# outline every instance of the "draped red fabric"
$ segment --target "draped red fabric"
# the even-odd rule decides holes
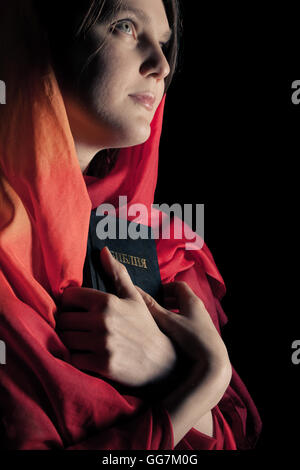
[[[157,177],[159,140],[161,133],[165,96],[160,105],[152,122],[151,136],[145,144],[121,150],[116,165],[108,176],[103,179],[82,175],[78,161],[63,101],[52,69],[45,80],[40,77],[32,77],[24,93],[18,95],[8,122],[0,118],[0,337],[6,346],[6,363],[0,365],[0,395],[1,449],[119,449],[174,449],[173,431],[168,412],[159,404],[151,405],[141,397],[122,393],[115,384],[83,372],[70,365],[70,354],[55,331],[58,300],[66,287],[81,286],[86,251],[90,211],[104,202],[117,206],[119,195],[126,195],[128,207],[141,202],[149,209],[138,220],[131,215],[127,218],[151,224],[150,215],[154,215],[153,228],[163,226],[157,217],[159,210],[152,208]],[[203,300],[218,330],[227,322],[220,301],[225,292],[225,286],[208,248],[197,234],[192,250],[186,249],[191,231],[186,227],[186,231],[180,239],[157,239],[156,244],[161,277],[164,283],[174,280],[185,280]],[[261,422],[255,406],[239,376],[233,371],[232,381],[220,403],[212,410],[215,436],[209,437],[192,428],[175,449],[244,449],[253,447],[260,431]],[[186,225],[175,216],[171,227],[180,228]]]

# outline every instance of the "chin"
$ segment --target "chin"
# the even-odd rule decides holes
[[[119,147],[119,148],[124,147],[129,147],[138,145],[142,144],[148,140],[150,136],[151,132],[151,128],[150,123],[145,124],[145,122],[138,124],[133,128],[132,129],[128,129],[124,132],[122,132],[122,136],[120,140],[121,141]]]

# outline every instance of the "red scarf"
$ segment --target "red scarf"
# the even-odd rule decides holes
[[[0,120],[0,310],[1,314],[0,339],[6,343],[6,364],[0,366],[0,418],[3,431],[2,446],[9,449],[174,449],[172,427],[168,413],[159,403],[151,407],[140,397],[122,394],[108,382],[80,371],[70,364],[70,355],[55,331],[57,303],[66,286],[82,286],[82,274],[86,251],[90,210],[105,201],[118,206],[118,195],[127,195],[127,204],[144,203],[151,212],[157,176],[158,149],[163,117],[164,97],[153,120],[151,136],[145,144],[121,150],[116,165],[108,176],[102,179],[82,175],[78,161],[63,101],[52,71],[45,80],[32,78],[25,93],[19,95],[8,121]],[[185,250],[186,238],[156,241],[162,283],[184,279],[202,299],[219,331],[227,320],[219,301],[225,293],[225,286],[207,247],[197,235],[198,250]],[[242,381],[233,368],[232,381],[220,403],[213,409],[214,437],[207,436],[192,428],[175,449],[229,449],[253,447],[260,431],[261,422],[254,404]],[[183,224],[178,218],[173,224]]]

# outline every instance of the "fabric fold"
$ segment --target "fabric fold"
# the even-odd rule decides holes
[[[86,253],[88,228],[91,209],[103,203],[110,203],[117,207],[119,195],[126,195],[128,205],[143,204],[151,215],[157,176],[159,143],[163,119],[164,97],[151,124],[151,135],[147,142],[138,146],[120,150],[116,165],[104,179],[82,176],[62,97],[52,69],[47,75],[29,79],[25,94],[16,95],[9,120],[0,117],[0,337],[7,349],[6,365],[0,365],[0,415],[3,434],[1,445],[5,449],[174,449],[172,425],[168,413],[160,405],[149,407],[141,397],[121,393],[117,384],[82,372],[71,365],[69,353],[55,332],[57,305],[65,288],[82,285],[82,273]],[[162,281],[185,280],[202,299],[219,332],[226,320],[219,303],[226,290],[224,282],[205,243],[198,238],[199,250],[185,250],[187,239],[175,239],[171,236],[170,240],[156,239],[158,259]],[[212,439],[192,429],[185,437],[182,446],[194,449],[235,448],[235,440],[240,447],[253,447],[261,426],[259,415],[243,383],[236,373],[224,397],[214,411],[214,420],[217,437]],[[183,223],[174,218],[173,224]]]

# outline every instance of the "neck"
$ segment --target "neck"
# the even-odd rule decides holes
[[[102,149],[97,146],[90,145],[83,142],[74,140],[76,150],[78,159],[82,173],[84,173],[87,169],[90,163],[96,154]]]

